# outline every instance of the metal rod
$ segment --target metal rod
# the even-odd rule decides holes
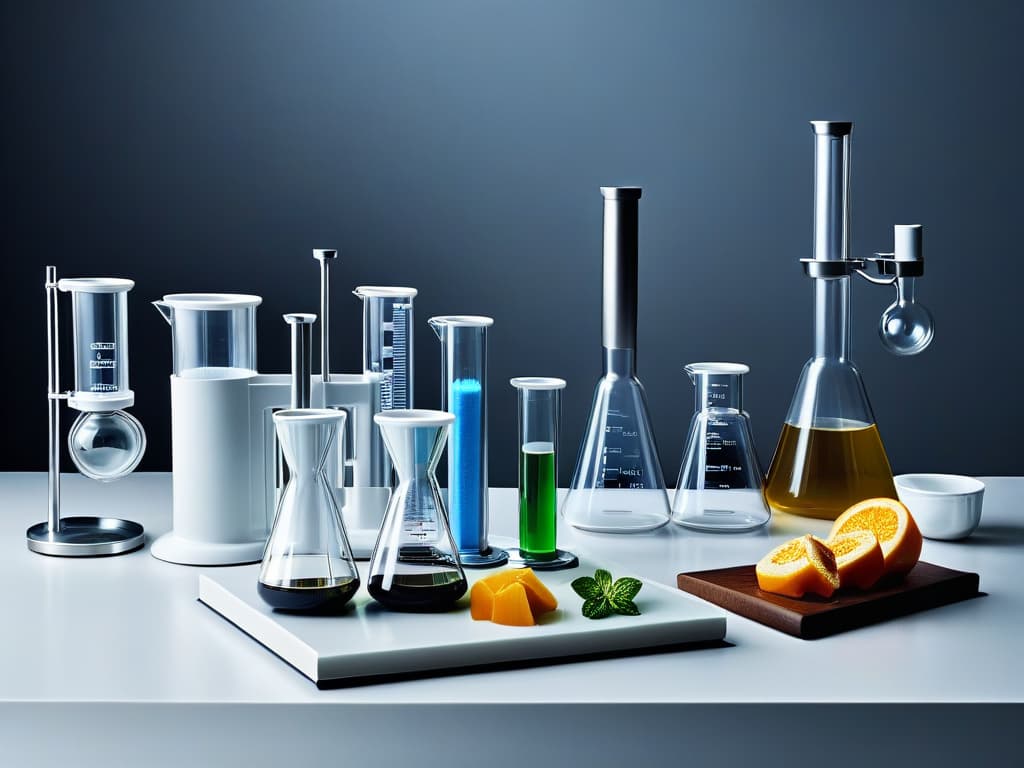
[[[313,249],[313,257],[320,262],[320,275],[321,281],[320,292],[321,344],[321,379],[325,384],[330,382],[329,321],[329,274],[330,262],[337,257],[337,250],[331,249]]]
[[[637,187],[601,187],[604,200],[603,276],[603,346],[608,349],[624,349],[635,350],[637,335],[638,229],[638,202],[641,196],[641,189]]]
[[[294,409],[301,408],[309,408],[311,403],[312,337],[312,330],[311,326],[316,320],[316,314],[285,314],[284,319],[291,327],[291,369],[292,379],[290,407]]]
[[[60,412],[59,385],[58,306],[56,266],[47,266],[45,270],[45,284],[47,315],[47,361],[48,383],[48,526],[50,534],[60,531]]]

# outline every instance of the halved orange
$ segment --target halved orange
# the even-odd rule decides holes
[[[788,542],[774,549],[757,563],[755,570],[759,586],[762,590],[791,597],[799,598],[808,592],[829,598],[840,585],[840,579],[834,555],[824,542],[809,534]]]
[[[885,565],[883,552],[876,536],[870,531],[862,530],[842,533],[826,542],[835,557],[839,575],[841,588],[853,587],[862,590],[870,589],[884,575]]]
[[[839,534],[860,530],[870,530],[876,537],[881,547],[885,566],[884,575],[906,575],[918,561],[922,546],[922,536],[909,510],[899,501],[888,498],[874,498],[862,501],[852,506],[837,518],[831,530],[829,540],[835,539]]]

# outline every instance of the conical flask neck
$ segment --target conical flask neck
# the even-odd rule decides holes
[[[618,349],[605,347],[603,351],[604,357],[604,373],[606,377],[636,378],[636,353],[634,349]]]
[[[850,278],[831,280],[815,280],[814,337],[814,358],[836,361],[848,361],[850,357],[851,336],[850,309]]]

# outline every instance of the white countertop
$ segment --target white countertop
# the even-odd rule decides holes
[[[721,756],[726,748],[738,749],[736,760],[758,748],[722,738],[723,731],[750,705],[781,704],[742,718],[749,739],[769,738],[792,717],[824,718],[822,727],[861,716],[869,726],[880,704],[1024,703],[1024,665],[1020,660],[1024,610],[1024,516],[1018,501],[1024,493],[1024,478],[988,478],[982,526],[964,543],[924,542],[923,560],[980,574],[983,597],[815,641],[798,640],[729,613],[725,647],[397,681],[323,691],[196,600],[198,573],[215,570],[167,564],[149,555],[149,543],[170,527],[170,475],[140,473],[108,486],[71,474],[64,478],[63,514],[119,515],[145,525],[147,547],[125,556],[67,560],[28,552],[23,531],[45,517],[46,477],[41,473],[0,473],[0,577],[6,600],[0,636],[0,758],[4,757],[4,737],[58,722],[67,739],[47,742],[53,762],[79,756],[81,743],[102,739],[112,717],[134,723],[140,750],[151,738],[177,728],[182,734],[209,728],[206,755],[238,756],[239,733],[254,754],[288,756],[287,740],[302,737],[306,754],[325,754],[338,739],[373,732],[372,749],[363,742],[352,754],[395,761],[422,758],[414,743],[455,716],[468,727],[495,728],[495,717],[520,719],[525,727],[547,727],[548,754],[590,759],[593,764],[620,764],[630,752],[615,752],[613,738],[596,736],[629,704],[636,731],[650,749],[672,751],[683,728],[695,754]],[[675,573],[755,562],[775,544],[806,531],[825,534],[829,523],[777,515],[766,532],[746,535],[696,534],[671,525],[652,534],[615,536],[560,529],[559,546],[614,565],[615,575],[637,575],[674,585]],[[1003,739],[1012,739],[1019,706],[1004,710],[968,710],[975,745],[980,734],[996,755]],[[945,710],[944,721],[900,705],[890,710],[903,728],[922,727],[955,740],[965,709]],[[492,536],[514,536],[517,523],[515,490],[492,490]],[[387,705],[417,724],[404,724],[406,740],[389,741],[388,721],[371,705]],[[960,743],[929,737],[936,766]],[[591,720],[597,704],[611,705],[606,726]],[[37,754],[27,749],[5,753],[18,759]],[[824,701],[845,706],[829,708],[800,706]],[[170,750],[163,765],[188,755]],[[281,714],[298,705],[302,714],[289,719]],[[157,705],[160,715],[146,718],[147,705]]]

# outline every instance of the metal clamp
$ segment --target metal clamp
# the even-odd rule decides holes
[[[865,265],[864,260],[849,259],[837,260],[824,260],[808,258],[800,259],[806,274],[811,278],[828,280],[845,278],[855,271],[862,269]]]

